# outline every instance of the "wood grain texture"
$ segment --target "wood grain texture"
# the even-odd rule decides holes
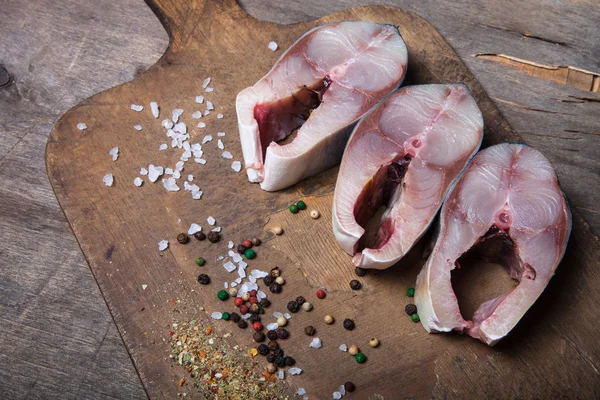
[[[173,166],[179,157],[179,152],[156,153],[157,145],[164,140],[164,128],[147,112],[137,114],[128,105],[158,101],[164,114],[177,107],[187,110],[182,119],[193,128],[194,97],[202,92],[201,83],[206,76],[213,77],[211,99],[226,118],[222,120],[209,119],[212,132],[226,131],[225,146],[239,159],[241,155],[236,133],[234,99],[237,91],[253,83],[268,70],[278,55],[268,51],[265,44],[274,39],[284,49],[311,26],[346,19],[366,19],[398,25],[409,48],[409,83],[464,81],[471,89],[483,113],[486,125],[486,144],[520,140],[468,70],[432,26],[415,14],[390,7],[365,7],[340,12],[312,22],[283,26],[251,19],[234,1],[212,2],[195,1],[183,3],[163,0],[153,4],[170,35],[170,47],[158,63],[135,80],[92,97],[66,113],[56,125],[48,141],[47,166],[53,187],[103,293],[148,392],[154,397],[174,397],[179,370],[169,368],[171,362],[164,357],[166,328],[174,316],[170,301],[176,295],[186,306],[178,311],[178,317],[207,319],[200,306],[210,311],[224,309],[214,295],[228,277],[215,257],[226,252],[226,246],[194,241],[187,246],[176,245],[175,236],[192,222],[202,222],[211,214],[224,229],[225,241],[263,234],[264,243],[251,267],[283,266],[287,281],[283,295],[273,296],[275,309],[283,310],[290,296],[303,295],[313,302],[315,286],[328,288],[329,296],[310,314],[298,315],[291,323],[292,336],[285,346],[306,372],[290,381],[325,399],[350,375],[360,388],[357,399],[376,393],[388,398],[509,395],[541,398],[568,393],[577,385],[577,396],[590,397],[599,391],[598,367],[600,348],[593,339],[600,278],[597,268],[598,240],[578,214],[574,215],[574,233],[564,262],[552,284],[511,335],[494,350],[459,335],[426,335],[420,326],[402,317],[403,289],[413,284],[420,265],[415,253],[391,271],[365,279],[365,291],[351,292],[345,283],[352,278],[349,258],[334,244],[327,219],[299,223],[281,209],[302,195],[325,210],[330,208],[335,169],[279,193],[267,193],[246,182],[244,174],[234,174],[213,144],[204,147],[208,163],[204,166],[187,164],[184,174],[193,173],[206,194],[196,203],[185,193],[166,193],[160,184],[147,183],[137,190],[132,183],[140,167],[151,163]],[[380,348],[365,350],[371,361],[360,367],[336,348],[342,342],[355,342],[365,349],[369,337],[378,336],[385,345]],[[315,323],[325,344],[318,356],[303,350],[308,344],[300,329],[308,322]],[[213,285],[199,288],[194,279],[198,271],[192,260],[200,253],[207,259]],[[356,331],[346,332],[338,325],[317,324],[327,312],[339,318],[354,317],[359,325]],[[268,230],[273,222],[285,225],[286,237],[274,237]],[[109,171],[117,177],[113,188],[102,186],[102,176]],[[161,254],[155,249],[159,240],[167,238],[172,242],[169,250]],[[107,151],[118,144],[122,155],[114,164]],[[141,133],[121,134],[138,122],[145,128]],[[200,141],[205,131],[191,128],[192,142]],[[238,333],[235,342],[250,345],[248,333]],[[216,325],[219,333],[232,329],[226,322]],[[89,128],[81,133],[74,126],[84,120]],[[330,250],[314,258],[315,246]],[[495,373],[506,379],[488,379]],[[322,269],[327,275],[314,275]]]

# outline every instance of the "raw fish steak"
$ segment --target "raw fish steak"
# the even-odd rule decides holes
[[[450,187],[464,169],[481,144],[483,133],[483,121],[481,112],[466,86],[462,84],[431,84],[406,87],[391,95],[358,124],[347,145],[340,168],[333,201],[333,230],[337,240],[343,249],[353,257],[353,265],[363,268],[386,269],[402,258],[426,231],[440,207]],[[366,242],[365,227],[367,222],[383,204],[387,207],[381,219],[374,244]]]
[[[399,87],[405,75],[407,60],[407,49],[396,27],[364,21],[348,21],[320,26],[308,31],[283,54],[268,73],[253,86],[243,90],[237,95],[236,106],[240,137],[248,179],[252,182],[259,182],[263,190],[273,191],[285,188],[338,164],[351,131],[356,121],[380,100]],[[297,128],[296,136],[286,143],[276,143],[288,137]]]
[[[442,209],[439,237],[431,255],[417,279],[415,298],[420,319],[427,332],[463,331],[491,346],[509,333],[546,287],[564,254],[571,228],[571,215],[551,163],[538,151],[525,145],[501,144],[480,151],[451,192]],[[510,275],[518,284],[514,289],[497,298],[485,302],[475,311],[472,321],[463,320],[451,282],[451,270],[459,267],[457,260],[467,252],[475,253],[504,266]]]

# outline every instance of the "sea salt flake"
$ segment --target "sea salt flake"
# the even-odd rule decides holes
[[[192,182],[194,177],[193,176],[192,174],[188,174],[187,179],[189,182]]]
[[[249,280],[251,283],[256,283],[257,279],[255,277],[251,276],[250,275]]]
[[[267,325],[267,330],[269,331],[273,330],[277,330],[278,328],[278,324],[276,323],[271,323]]]
[[[209,78],[208,76],[203,82],[202,87],[204,88],[208,87],[209,83],[210,85],[211,80],[210,76]]]
[[[173,178],[178,179],[182,178],[181,177],[181,174],[179,170],[177,170],[173,172]]]
[[[141,131],[143,129],[141,125],[137,124],[139,125],[134,125],[134,129],[138,131]]]
[[[151,112],[154,118],[158,118],[159,116],[159,107],[157,103],[158,102],[150,102],[150,104]]]
[[[147,284],[143,284],[141,285],[143,290],[144,290],[149,286]]]
[[[226,151],[222,153],[222,157],[226,159],[231,159],[233,158],[232,154],[228,151]]]
[[[217,233],[221,232],[222,228],[219,226],[220,227],[216,227],[211,230],[213,232],[217,232]]]
[[[234,243],[233,241],[229,241],[228,244],[228,248],[231,249],[234,247]]]
[[[192,118],[196,119],[200,119],[202,116],[202,112],[200,111],[196,111],[192,114]]]
[[[217,145],[219,149],[223,150],[224,149],[224,145],[221,139],[218,139]]]
[[[224,282],[224,288],[227,289],[229,288],[229,283],[228,282]]]
[[[201,96],[196,96],[195,101],[197,102],[195,103],[202,104],[204,101],[204,96],[200,95]]]
[[[217,320],[223,319],[222,318],[222,313],[220,312],[214,312],[211,314],[211,318]]]
[[[342,396],[340,392],[336,391],[337,392],[333,392],[333,399],[338,400],[342,398]]]
[[[233,282],[229,285],[232,287],[237,287],[238,283],[237,282]]]
[[[240,172],[242,167],[242,166],[240,161],[233,161],[231,165],[231,168],[236,172]]]
[[[175,109],[173,110],[172,111],[172,119],[173,123],[177,123],[181,115],[183,114],[184,110],[182,109]]]
[[[112,157],[112,160],[115,161],[118,159],[119,155],[119,147],[114,147],[109,151],[109,155],[113,156]]]
[[[219,137],[223,137],[225,136],[225,132],[218,132],[217,135]]]
[[[252,315],[251,313],[247,313],[247,314],[242,315],[242,319],[245,319],[243,320],[249,319]]]
[[[278,374],[278,379],[280,380],[284,380],[285,376],[285,371],[281,369],[279,369]]]
[[[201,144],[205,144],[213,140],[213,139],[212,135],[206,135],[202,140]]]
[[[279,318],[283,316],[284,315],[280,312],[276,311],[273,314],[273,315],[275,318]]]
[[[184,164],[184,162],[182,161],[178,161],[176,164],[176,170],[180,170],[179,171],[183,170]]]
[[[244,267],[242,266],[238,266],[238,274],[241,279],[244,279],[246,277],[246,273]]]
[[[278,44],[276,42],[272,41],[268,44],[268,48],[272,51],[274,52],[275,51],[278,49]]]
[[[142,167],[140,170],[140,175],[144,176],[148,175],[148,170],[146,168]]]
[[[176,123],[173,128],[174,131],[182,134],[186,134],[187,132],[187,127],[185,123],[181,122],[177,123]]]
[[[239,262],[243,261],[243,260],[240,254],[236,253],[232,256],[233,261],[237,263],[239,263]]]
[[[137,112],[141,112],[142,111],[144,107],[141,105],[131,104],[131,109]]]
[[[258,279],[260,279],[265,277],[270,274],[269,273],[255,269],[251,271],[251,275]]]
[[[192,223],[190,226],[189,231],[188,229],[188,234],[192,235],[196,233],[201,231],[201,229],[202,229],[200,225],[195,223]]]
[[[214,91],[214,88],[210,87],[207,87],[205,90],[205,92],[209,93]]]
[[[210,110],[205,110],[204,114],[202,115],[207,116],[212,112]]]
[[[258,300],[259,301],[265,298],[267,298],[267,294],[264,292],[259,290],[258,292],[257,290],[257,296],[256,296]]]
[[[158,146],[160,147],[158,148],[160,152],[161,151],[166,150],[168,147],[169,146],[165,143],[162,144]]]
[[[164,188],[168,191],[179,191],[180,189],[176,182],[175,178],[171,177],[170,178],[164,179],[163,180],[162,179]]]
[[[348,348],[347,345],[343,344],[342,343],[339,347],[339,351],[340,350],[344,352],[347,352]]]
[[[214,226],[216,222],[215,218],[211,216],[210,215],[207,219],[208,224],[212,226]]]
[[[291,315],[288,313],[284,313],[284,317],[289,320],[290,318],[291,320]]]
[[[163,251],[167,249],[169,245],[169,244],[168,240],[163,240],[158,243],[158,245],[159,251]]]
[[[109,173],[110,174],[106,174],[103,178],[103,181],[106,186],[112,186],[114,181],[113,175]]]
[[[206,101],[206,106],[207,110],[211,111],[214,110],[214,106],[212,102],[210,101]]]
[[[164,173],[168,175],[172,175],[173,173],[173,169],[169,167],[167,167],[164,171]]]
[[[162,124],[163,128],[167,129],[171,129],[173,127],[174,123],[169,119],[164,119],[162,122]]]
[[[314,337],[309,346],[311,348],[319,349],[322,345],[322,344],[321,340],[317,337]]]
[[[236,253],[234,251],[230,250],[229,249],[228,254],[229,257],[233,257]]]
[[[201,123],[200,121],[197,125],[197,128],[205,128],[206,126],[206,124],[205,123],[201,121]]]
[[[344,385],[340,385],[340,388],[339,386],[338,390],[341,394],[343,397],[345,394],[345,387]]]
[[[201,199],[203,192],[201,191],[193,191],[192,194],[192,198],[195,200]]]
[[[136,177],[134,180],[134,185],[138,187],[142,186],[143,182],[143,179],[139,178],[141,177]]]
[[[223,264],[223,267],[230,273],[237,269],[237,267],[231,261],[227,261],[227,262]]]
[[[223,114],[219,113],[218,115],[217,113],[217,118],[219,119],[223,119],[224,118]]]
[[[307,393],[305,389],[303,388],[299,388],[297,392],[298,395],[302,396]]]
[[[155,167],[154,165],[150,164],[148,170],[148,177],[150,181],[154,183],[163,173],[164,171],[162,166]]]
[[[287,371],[291,374],[289,375],[298,375],[302,373],[302,369],[295,367],[291,368]]]
[[[87,125],[85,123],[81,122],[79,123],[78,123],[76,127],[81,131],[85,130],[86,128],[87,130]]]

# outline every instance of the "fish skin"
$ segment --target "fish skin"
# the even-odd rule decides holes
[[[349,254],[354,256],[353,264],[361,268],[382,269],[390,267],[403,257],[422,236],[431,224],[451,186],[478,150],[483,137],[483,117],[467,87],[462,83],[407,86],[390,95],[367,114],[356,127],[349,141],[342,161],[334,195],[332,210],[332,227],[338,243]],[[359,242],[365,232],[355,214],[356,203],[367,186],[371,184],[383,166],[408,154],[413,156],[402,180],[402,187],[391,198],[386,221],[392,221],[378,231],[384,244],[377,249],[366,249],[359,251]],[[432,187],[438,188],[428,209],[418,214],[418,199],[409,200],[423,180],[417,179],[420,172],[425,177],[437,176],[438,184]],[[456,147],[458,153],[452,156],[451,146],[446,146],[443,140],[448,140],[453,133],[443,134],[443,130],[438,123],[454,124],[454,116],[447,113],[463,113],[465,132],[454,133],[455,137],[461,136],[464,147]],[[405,226],[411,223],[415,224],[415,230],[401,235],[402,225],[396,230],[395,225],[400,219]],[[423,113],[413,118],[407,110],[418,109]],[[417,137],[423,144],[417,149],[411,145]],[[390,235],[384,243],[387,225],[392,226]],[[438,164],[437,170],[427,170]],[[394,196],[399,197],[398,201],[393,202]],[[435,147],[442,147],[441,151],[436,151]]]
[[[305,178],[316,174],[336,165],[340,162],[345,145],[356,122],[381,99],[398,88],[405,76],[407,60],[407,50],[397,27],[387,24],[380,24],[364,21],[346,21],[319,26],[309,30],[282,54],[269,73],[254,85],[241,91],[236,98],[237,117],[244,160],[249,181],[260,183],[262,189],[269,191],[279,190],[290,186]],[[300,123],[291,117],[271,118],[280,110],[292,107],[282,99],[291,99],[292,91],[296,96],[301,86],[315,87],[326,76],[331,78],[330,87],[324,92],[322,105],[313,110],[292,141],[283,145],[277,143],[291,133]],[[337,43],[333,50],[348,51],[352,56],[340,64],[335,64],[336,51],[319,51],[328,40],[320,37],[328,35],[333,42],[344,35],[335,35],[335,30],[347,32],[348,43],[374,44],[363,49],[342,46]],[[374,67],[378,73],[385,74],[379,79],[364,79],[371,75],[358,73],[361,65]],[[357,39],[362,31],[375,32],[372,37],[366,35],[364,43]],[[267,137],[265,131],[274,132]]]
[[[440,219],[440,235],[431,255],[418,276],[415,291],[415,300],[422,325],[430,333],[456,331],[463,332],[489,345],[493,346],[510,332],[545,289],[564,255],[571,229],[571,214],[552,165],[539,151],[522,144],[500,144],[481,151],[475,158],[451,191],[443,206]],[[477,243],[484,241],[482,237],[489,234],[491,227],[494,235],[504,235],[510,239],[515,253],[498,255],[500,261],[519,284],[509,292],[483,303],[475,313],[471,321],[463,319],[451,283],[451,272],[455,267],[455,261]],[[544,208],[541,214],[536,214],[540,205]]]

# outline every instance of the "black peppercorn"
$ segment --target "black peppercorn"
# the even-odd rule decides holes
[[[416,313],[417,313],[417,309],[416,305],[412,304],[407,304],[405,307],[405,312],[410,316],[411,316]]]
[[[258,304],[252,304],[249,309],[249,312],[253,314],[257,314],[260,310]]]
[[[253,340],[258,343],[260,343],[264,342],[266,337],[264,333],[262,332],[255,332],[253,335]]]
[[[221,237],[220,233],[211,231],[211,232],[208,233],[208,240],[212,243],[218,243]]]
[[[349,319],[345,319],[343,322],[343,327],[347,330],[352,330],[355,328],[355,324],[353,320]]]
[[[237,324],[239,328],[244,329],[246,329],[248,327],[248,323],[244,319],[240,319]]]
[[[203,285],[206,285],[210,283],[210,277],[206,274],[200,274],[198,277],[198,282]]]
[[[285,365],[285,361],[284,357],[276,357],[274,364],[278,367],[284,367]]]
[[[298,303],[295,301],[290,301],[289,303],[288,301],[287,308],[288,310],[293,313],[296,313],[299,309]]]
[[[272,340],[268,342],[268,346],[271,351],[273,351],[280,347],[279,346],[277,342],[278,341]]]
[[[260,322],[261,319],[260,319],[259,315],[255,314],[252,314],[248,319],[249,322],[252,323],[256,322]]]
[[[271,353],[269,354],[268,354],[266,358],[269,363],[274,363],[275,359],[276,359],[276,355],[272,353]]]
[[[237,252],[240,254],[244,254],[247,249],[243,244],[241,244],[237,246]]]
[[[315,328],[312,326],[308,326],[304,328],[304,333],[309,336],[313,336],[316,332]]]
[[[295,300],[298,305],[298,306],[302,306],[305,302],[306,301],[304,297],[302,296],[298,296]]]
[[[266,286],[270,286],[274,281],[274,280],[273,276],[269,275],[268,275],[263,278],[263,282]]]
[[[295,359],[289,356],[286,356],[284,359],[285,365],[287,366],[291,366],[295,365]]]
[[[352,290],[358,290],[360,289],[362,285],[361,284],[358,280],[351,280],[350,282],[350,286]]]
[[[367,274],[368,270],[363,268],[357,267],[355,269],[355,274],[360,277],[365,276]]]
[[[181,244],[185,244],[189,242],[189,236],[185,233],[179,233],[177,237],[177,241]]]
[[[270,340],[276,340],[278,337],[277,332],[275,330],[271,330],[267,332],[267,338]]]
[[[280,293],[281,291],[281,285],[275,282],[274,282],[269,286],[269,290],[273,293]]]
[[[276,331],[279,338],[282,339],[286,339],[289,337],[289,333],[286,329],[282,328],[278,328]]]
[[[266,299],[268,298],[264,298],[258,303],[264,308],[268,308],[271,304],[270,300]]]
[[[230,315],[230,320],[234,322],[234,323],[238,323],[240,321],[241,317],[240,315],[235,312],[232,312]]]
[[[355,391],[356,387],[352,382],[349,381],[345,383],[344,386],[346,392],[350,392],[350,393]]]
[[[261,355],[266,356],[268,353],[269,355],[269,350],[268,346],[264,344],[260,344],[257,348],[258,353]]]
[[[273,278],[276,278],[280,276],[281,272],[279,268],[277,267],[273,267],[275,268],[271,269],[270,273]]]
[[[276,357],[282,357],[284,356],[284,352],[283,349],[279,348],[278,348],[274,350],[273,353]]]
[[[198,232],[194,233],[194,236],[197,240],[202,241],[206,239],[206,234],[202,232]]]

